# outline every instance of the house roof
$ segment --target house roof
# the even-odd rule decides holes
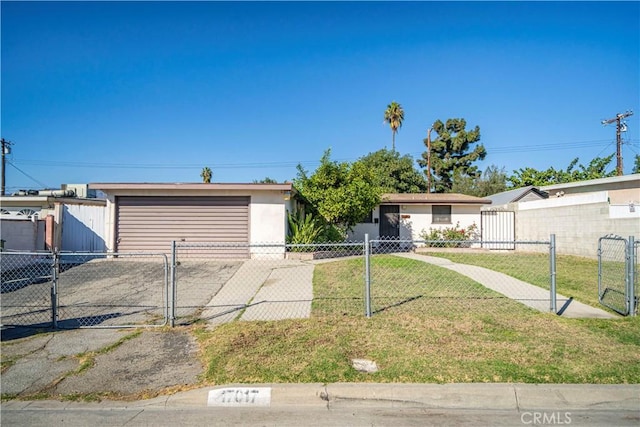
[[[88,188],[102,191],[123,190],[192,190],[209,191],[222,190],[245,191],[249,190],[254,191],[292,191],[294,186],[290,183],[279,184],[263,183],[90,183]]]
[[[391,193],[387,194],[383,194],[381,198],[381,204],[409,204],[430,205],[437,204],[458,205],[462,204],[475,205],[491,204],[491,200],[462,194],[452,193]]]
[[[531,193],[534,193],[540,196],[540,198],[547,198],[548,196],[546,193],[533,186],[527,186],[520,188],[506,191],[487,196],[487,198],[491,200],[493,205],[500,205],[517,202],[519,201]]]
[[[608,185],[623,184],[627,184],[617,187],[611,187],[614,188],[638,188],[640,185],[640,174],[631,174],[627,175],[618,176],[581,181],[559,184],[554,184],[540,187],[541,190],[551,193],[560,190],[584,188],[592,187],[591,189],[595,190],[599,189],[604,190]]]

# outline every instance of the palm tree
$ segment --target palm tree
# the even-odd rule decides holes
[[[212,176],[212,172],[210,168],[208,167],[204,167],[200,175],[202,178],[204,183],[210,183],[211,181]]]
[[[399,103],[394,101],[388,105],[385,111],[384,116],[384,121],[390,125],[392,132],[392,151],[395,151],[395,135],[398,130],[402,125],[404,118],[404,111]]]

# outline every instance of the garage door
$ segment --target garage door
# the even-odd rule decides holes
[[[117,198],[117,250],[121,252],[136,251],[147,251],[170,252],[172,239],[178,242],[224,242],[247,243],[249,239],[249,197],[191,197],[187,196],[171,197],[138,197],[122,196]],[[244,246],[229,249],[234,255],[248,255],[248,247]]]

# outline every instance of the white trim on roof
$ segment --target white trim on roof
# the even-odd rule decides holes
[[[561,188],[575,188],[587,186],[611,183],[615,183],[635,181],[640,181],[640,174],[629,174],[631,175],[626,175],[582,181],[560,184],[555,184],[546,186],[538,187],[541,190],[549,192]]]

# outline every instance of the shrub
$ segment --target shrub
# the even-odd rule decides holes
[[[290,244],[316,244],[343,241],[345,234],[337,227],[328,223],[322,218],[305,211],[303,207],[298,207],[293,215],[289,211],[287,216],[289,227],[286,243]],[[299,252],[309,252],[315,249],[312,247],[299,247],[297,248],[292,248],[292,251]]]
[[[429,228],[429,231],[423,230],[420,234],[420,239],[427,241],[427,246],[436,247],[469,247],[470,245],[469,241],[476,240],[478,236],[478,226],[474,223],[466,228],[461,228],[459,222],[454,227],[438,228]]]

